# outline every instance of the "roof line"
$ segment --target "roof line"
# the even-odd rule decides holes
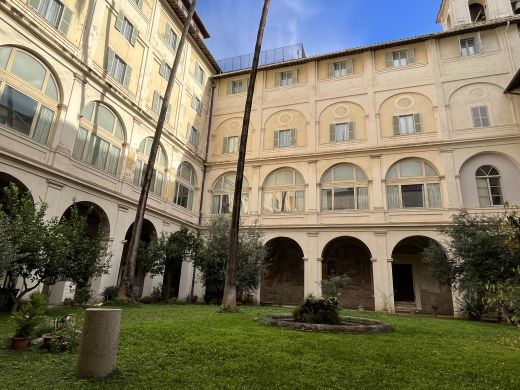
[[[486,21],[473,24],[444,31],[396,40],[368,45],[322,54],[312,56],[296,60],[260,66],[258,70],[265,70],[281,68],[293,65],[298,65],[316,61],[329,59],[351,55],[369,51],[379,50],[403,45],[416,43],[434,39],[458,35],[462,33],[466,33],[483,30],[486,30],[498,27],[511,23],[520,24],[520,16],[516,15],[503,18],[491,21]],[[236,76],[251,73],[250,68],[237,71],[217,74],[213,77],[217,79]]]

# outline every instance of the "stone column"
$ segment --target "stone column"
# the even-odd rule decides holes
[[[456,175],[453,154],[453,150],[441,150],[441,157],[444,168],[444,188],[443,194],[446,198],[444,204],[450,209],[459,209],[461,205],[459,201],[459,194]]]
[[[181,275],[179,288],[178,301],[184,301],[191,296],[191,289],[194,273],[194,268],[192,263],[188,261],[183,261],[181,268]],[[203,298],[200,295],[199,298]]]
[[[318,259],[318,232],[308,232],[307,235],[307,243],[305,253],[306,256],[305,261],[305,296],[311,294],[315,296],[321,295],[320,287],[321,283],[321,275],[322,274],[318,275],[319,264]]]
[[[104,309],[97,308],[86,310],[84,324],[80,343],[76,371],[76,375],[81,378],[102,378],[107,376],[113,372],[116,367],[116,362],[121,316],[121,309]]]
[[[387,246],[386,237],[386,232],[375,232],[374,237],[373,258],[372,258],[374,297],[376,311],[382,311],[385,307],[390,312],[394,312],[393,286],[392,267],[392,259],[388,259],[386,251]]]

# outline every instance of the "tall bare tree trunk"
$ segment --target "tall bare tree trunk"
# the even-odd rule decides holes
[[[132,293],[138,248],[139,244],[150,186],[157,154],[164,125],[168,106],[171,96],[184,45],[187,37],[196,5],[197,0],[192,0],[188,14],[185,21],[183,31],[176,54],[175,59],[164,96],[153,140],[147,166],[145,170],[140,197],[138,205],[127,256],[126,267],[119,291],[119,297],[123,298]]]
[[[222,306],[222,310],[236,311],[236,279],[237,257],[239,241],[239,233],[241,202],[243,180],[248,134],[254,91],[261,49],[270,0],[264,0],[264,5],[258,31],[250,78],[245,106],[242,130],[237,167],[233,207],[230,234],[230,238],[229,255],[226,267],[226,275],[224,292]]]

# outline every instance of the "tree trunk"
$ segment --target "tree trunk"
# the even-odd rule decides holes
[[[264,5],[258,31],[249,84],[245,106],[242,130],[237,167],[234,198],[230,232],[230,240],[229,255],[226,270],[226,276],[222,306],[222,310],[232,311],[236,311],[237,307],[236,302],[236,279],[237,257],[239,241],[239,232],[241,201],[243,178],[249,127],[253,98],[258,67],[261,49],[270,0],[264,0]]]
[[[197,0],[192,0],[188,14],[184,23],[183,31],[176,54],[175,59],[164,96],[150,152],[147,166],[144,174],[141,192],[134,223],[127,258],[127,266],[126,271],[123,277],[118,295],[122,298],[127,296],[133,293],[133,288],[137,255],[147,201],[156,158],[165,121],[169,102],[175,82],[177,72],[182,55],[183,48],[189,31]]]

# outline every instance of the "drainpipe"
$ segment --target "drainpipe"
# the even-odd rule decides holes
[[[211,80],[211,85],[210,108],[209,112],[208,128],[205,153],[201,186],[201,195],[200,199],[199,212],[198,225],[200,226],[202,223],[202,212],[204,197],[206,176],[207,172],[207,163],[209,152],[209,147],[211,136],[212,119],[214,103],[214,96],[215,92],[216,84],[215,80]],[[194,268],[193,272],[191,285],[190,296],[191,297],[193,296],[195,280],[195,275],[196,271]]]

